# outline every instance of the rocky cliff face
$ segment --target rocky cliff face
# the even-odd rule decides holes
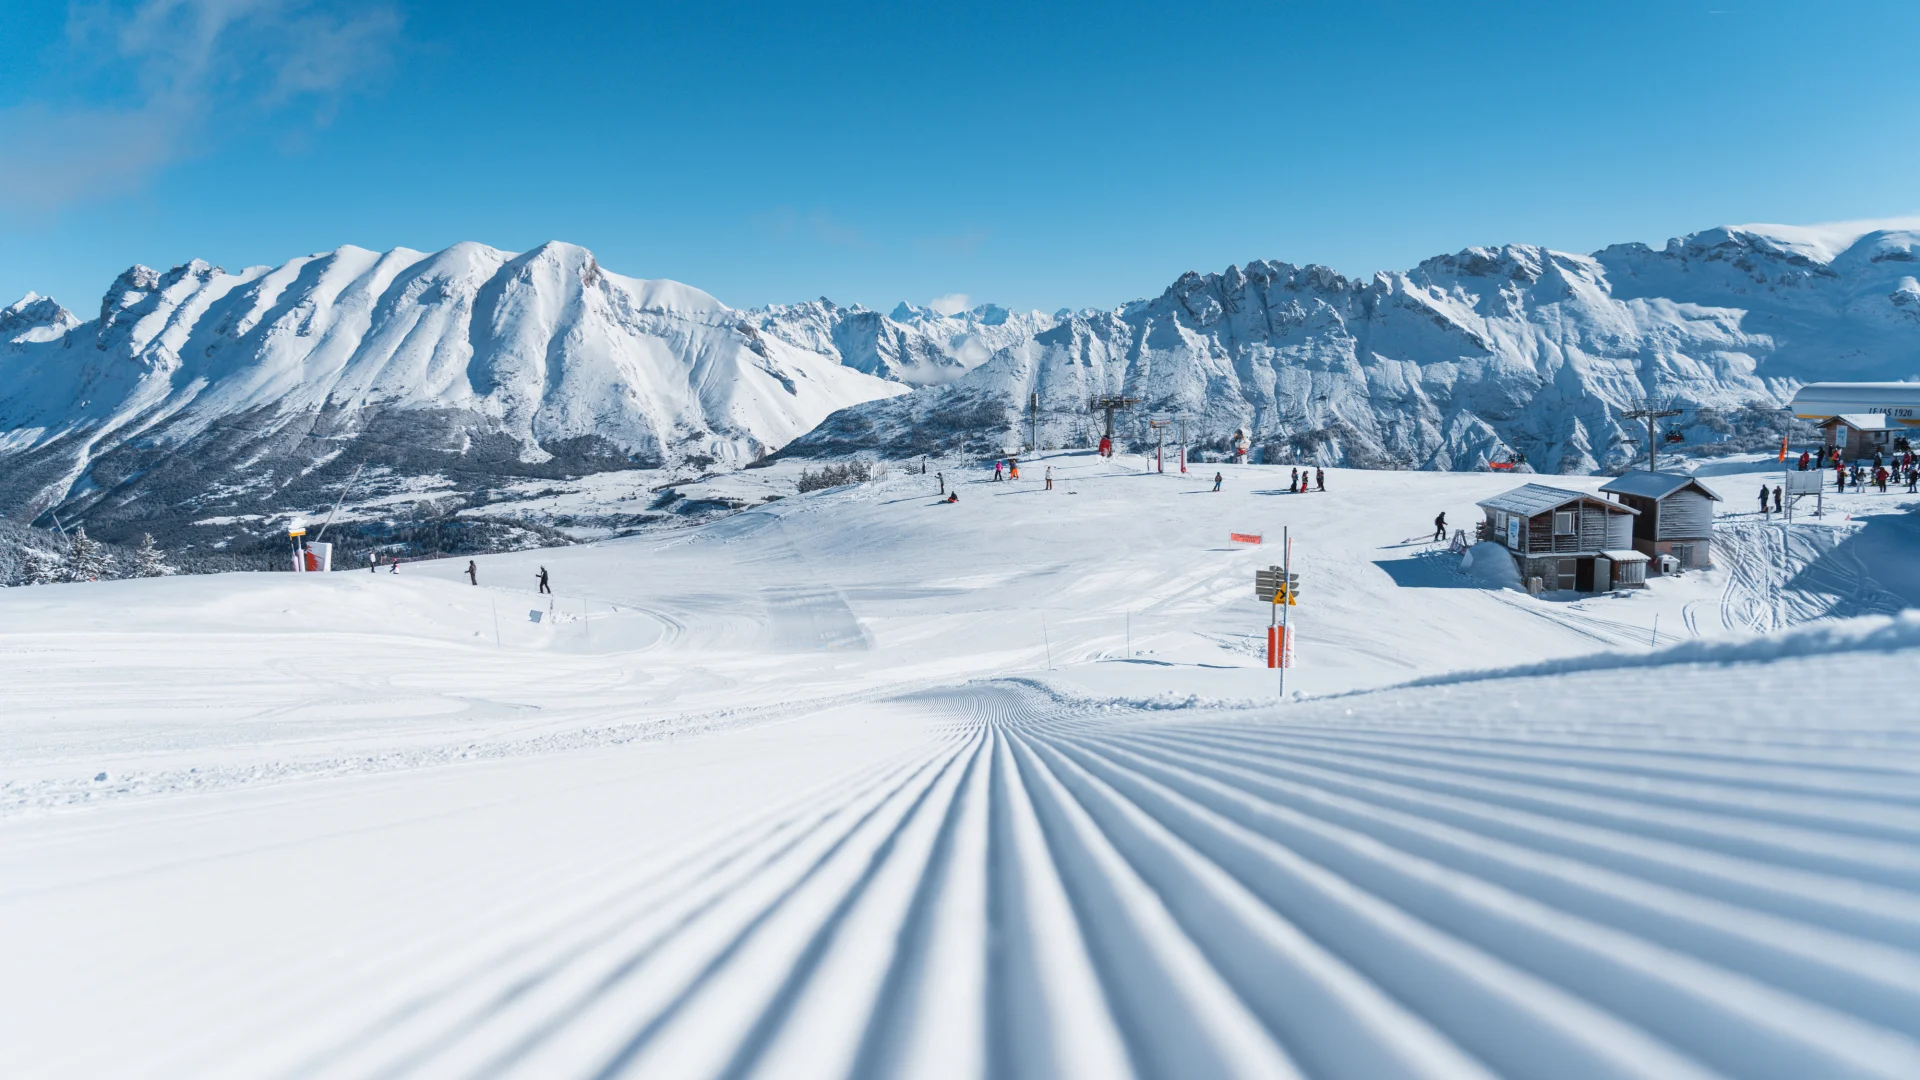
[[[1819,379],[1920,378],[1920,291],[1913,262],[1920,233],[1907,228],[1806,229],[1718,228],[1672,241],[1663,251],[1623,244],[1586,257],[1527,246],[1473,248],[1362,281],[1319,267],[1260,261],[1214,274],[1185,273],[1158,297],[1105,312],[1070,314],[947,385],[843,410],[787,449],[793,455],[844,453],[863,447],[894,453],[997,450],[1024,441],[1028,396],[1037,393],[1042,444],[1083,445],[1093,436],[1086,403],[1093,394],[1126,394],[1143,400],[1123,433],[1143,441],[1146,415],[1185,415],[1195,443],[1223,448],[1234,430],[1246,431],[1265,460],[1440,469],[1469,469],[1516,451],[1540,471],[1583,472],[1623,465],[1644,450],[1644,430],[1619,414],[1651,398],[1687,409],[1680,425],[1693,442],[1720,440],[1779,418],[1769,415],[1801,382]]]

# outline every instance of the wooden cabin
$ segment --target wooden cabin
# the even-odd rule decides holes
[[[1877,451],[1887,454],[1894,452],[1896,439],[1904,438],[1909,429],[1891,416],[1881,413],[1833,415],[1819,425],[1824,434],[1825,460],[1836,447],[1844,460],[1851,461],[1870,458]]]
[[[1593,494],[1530,483],[1476,504],[1486,512],[1485,535],[1511,552],[1523,580],[1540,577],[1547,589],[1587,592],[1607,591],[1616,587],[1644,587],[1645,557],[1632,549],[1633,522],[1640,512],[1628,506]]]
[[[1724,500],[1696,478],[1680,473],[1637,471],[1610,480],[1599,489],[1638,513],[1633,522],[1633,547],[1657,562],[1661,556],[1672,556],[1681,569],[1706,569],[1712,566],[1711,552],[1714,533],[1714,503]]]

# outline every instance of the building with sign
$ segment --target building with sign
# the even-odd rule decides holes
[[[1822,383],[1807,384],[1798,390],[1789,408],[1798,419],[1821,421],[1840,416],[1852,417],[1867,414],[1879,414],[1907,427],[1920,426],[1920,382],[1838,383]]]
[[[1837,448],[1844,460],[1870,458],[1876,452],[1889,454],[1905,446],[1896,447],[1896,441],[1904,443],[1911,429],[1894,417],[1885,413],[1836,414],[1819,424],[1824,434],[1824,446],[1828,455]]]
[[[1539,484],[1529,484],[1478,503],[1486,515],[1482,528],[1482,538],[1505,547],[1514,559],[1523,581],[1539,578],[1545,590],[1588,592],[1644,586],[1648,556],[1633,548],[1633,522],[1640,511],[1602,496]]]
[[[1638,513],[1633,522],[1633,547],[1657,562],[1663,556],[1671,556],[1679,569],[1710,569],[1714,534],[1714,504],[1724,500],[1695,477],[1680,473],[1633,471],[1609,481],[1599,489]]]

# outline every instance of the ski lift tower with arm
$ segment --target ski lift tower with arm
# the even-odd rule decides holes
[[[1104,457],[1112,457],[1113,451],[1114,419],[1116,412],[1124,411],[1139,403],[1139,399],[1119,395],[1095,396],[1090,403],[1090,411],[1104,412],[1104,432],[1099,444],[1100,454]]]
[[[1648,427],[1649,453],[1648,472],[1659,472],[1657,460],[1659,447],[1659,439],[1656,429],[1656,422],[1661,419],[1682,415],[1683,409],[1648,407],[1622,412],[1621,417],[1628,419],[1645,419]]]

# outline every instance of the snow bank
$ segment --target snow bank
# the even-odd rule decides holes
[[[1908,610],[1891,617],[1874,616],[1820,623],[1777,634],[1751,638],[1691,640],[1676,646],[1644,654],[1605,652],[1506,668],[1452,673],[1413,680],[1403,686],[1422,686],[1601,670],[1707,664],[1759,663],[1787,658],[1857,652],[1892,652],[1920,648],[1920,610]]]
[[[1491,543],[1481,543],[1473,546],[1463,555],[1460,570],[1480,585],[1487,588],[1503,588],[1522,589],[1522,583],[1513,559],[1502,546]]]

